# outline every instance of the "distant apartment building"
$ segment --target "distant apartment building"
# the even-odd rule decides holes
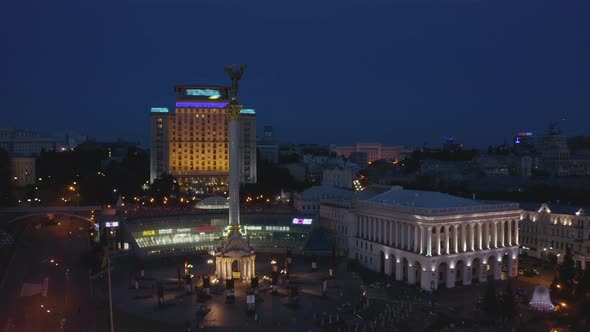
[[[354,178],[354,172],[351,168],[347,168],[336,167],[331,169],[324,169],[322,179],[322,186],[334,187],[348,189],[352,189],[352,185]]]
[[[567,247],[571,249],[577,268],[585,270],[590,265],[590,217],[587,213],[590,209],[571,205],[521,203],[522,212],[520,225],[521,235],[521,246],[524,254],[557,262],[562,262]]]
[[[400,147],[394,146],[385,146],[379,143],[357,143],[356,145],[350,146],[330,145],[330,151],[349,159],[351,158],[351,154],[356,153],[366,153],[367,159],[367,163],[371,163],[377,160],[381,160],[382,159],[391,161],[395,161],[400,159],[400,155],[405,151]]]
[[[261,139],[257,141],[257,149],[260,155],[261,159],[275,164],[279,164],[279,146],[276,139],[272,126],[264,126],[263,135]]]
[[[225,108],[229,102],[229,87],[182,85],[175,87],[176,103],[174,112],[169,112],[163,108],[151,112],[151,164],[150,177],[152,181],[163,172],[169,173],[177,179],[182,191],[190,193],[214,193],[227,192],[229,172],[228,122]],[[251,109],[245,109],[241,111],[240,128],[240,140],[241,178],[243,183],[256,183],[256,135],[255,112]]]
[[[76,146],[70,146],[72,143],[67,134],[62,137],[56,136],[44,135],[30,130],[8,129],[0,129],[0,147],[13,154],[17,154],[23,156],[39,155],[43,151],[62,151],[69,150]]]
[[[34,157],[20,156],[22,157],[14,156],[10,158],[10,172],[13,185],[17,187],[24,187],[28,185],[33,185],[36,181],[36,158]]]

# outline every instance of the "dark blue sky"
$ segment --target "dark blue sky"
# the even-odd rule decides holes
[[[9,0],[0,4],[0,84],[3,126],[48,131],[71,129],[102,139],[126,138],[147,144],[150,106],[174,107],[173,85],[186,83],[229,84],[223,66],[232,63],[249,64],[240,88],[241,103],[258,111],[258,127],[271,124],[282,141],[330,144],[374,141],[389,144],[409,144],[438,146],[443,135],[452,135],[469,147],[497,144],[521,130],[545,133],[548,123],[567,116],[561,127],[571,135],[590,134],[590,19],[590,1],[584,0],[357,0],[323,1],[229,0]]]

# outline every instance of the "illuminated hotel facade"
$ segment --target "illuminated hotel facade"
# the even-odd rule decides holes
[[[227,192],[229,171],[228,120],[224,108],[229,104],[229,87],[209,86],[175,86],[176,102],[174,113],[167,112],[167,109],[157,108],[152,110],[151,133],[152,137],[150,181],[152,181],[166,171],[177,179],[182,191],[192,194],[197,193],[216,193]],[[240,134],[243,143],[240,147],[241,165],[241,183],[256,183],[256,119],[255,110],[244,108],[240,122]]]

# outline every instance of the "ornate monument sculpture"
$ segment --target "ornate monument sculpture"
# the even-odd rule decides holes
[[[224,68],[232,81],[231,94],[231,102],[226,108],[226,112],[228,116],[229,134],[229,231],[226,239],[216,253],[216,274],[219,279],[232,279],[238,277],[244,281],[248,281],[251,277],[255,276],[255,255],[247,240],[242,237],[240,229],[239,210],[240,162],[239,157],[240,141],[239,132],[239,118],[242,107],[237,101],[238,85],[239,81],[243,75],[246,65],[231,65]]]
[[[225,67],[224,69],[229,75],[232,85],[230,93],[231,102],[226,109],[226,111],[230,120],[239,120],[239,113],[243,106],[239,104],[237,100],[239,80],[240,80],[244,73],[246,66],[245,64],[233,64]],[[231,161],[230,163],[230,169],[231,167]]]

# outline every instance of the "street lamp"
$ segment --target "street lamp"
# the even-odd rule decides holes
[[[277,272],[278,268],[277,263],[277,261],[273,259],[271,262],[272,267],[272,271],[275,272]]]

